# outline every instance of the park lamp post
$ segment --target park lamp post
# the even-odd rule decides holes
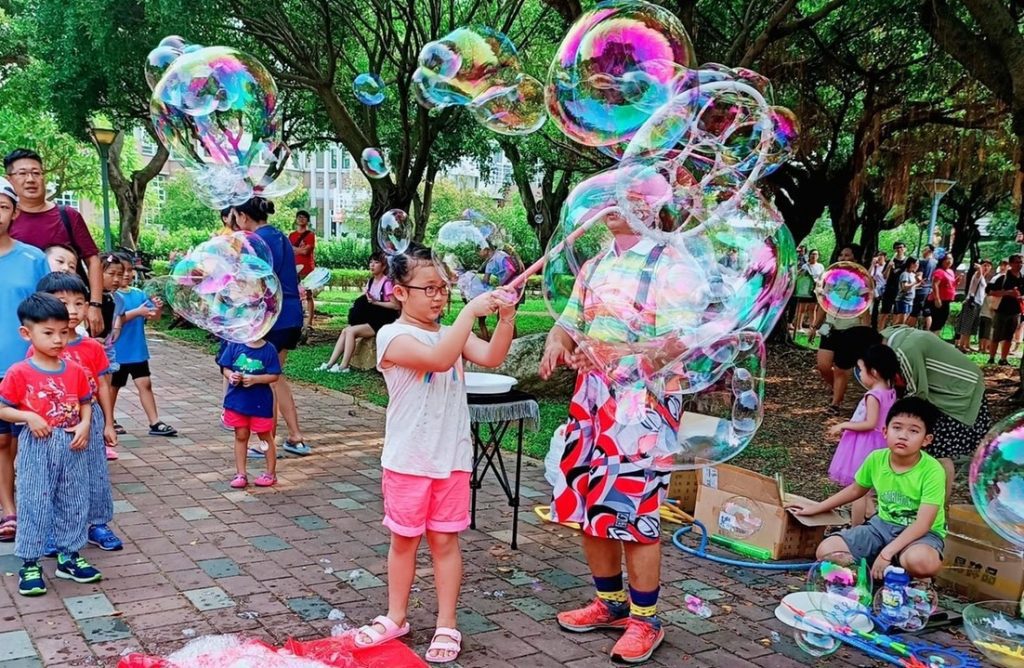
[[[933,179],[925,182],[925,188],[933,198],[931,213],[926,240],[926,244],[934,244],[933,239],[934,229],[936,225],[939,203],[942,198],[957,182],[953,180],[939,179]],[[918,257],[921,254],[922,248],[918,247]]]
[[[104,224],[104,246],[105,252],[110,252],[112,248],[111,228],[109,198],[109,149],[116,139],[118,132],[110,127],[103,127],[95,121],[91,121],[89,129],[90,136],[99,153],[100,158]]]

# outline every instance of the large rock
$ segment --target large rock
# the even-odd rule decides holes
[[[375,337],[358,339],[350,362],[350,367],[361,370],[372,370],[376,368],[376,341]]]
[[[555,395],[564,397],[572,391],[575,379],[575,371],[560,368],[550,379],[545,381],[539,377],[538,370],[546,339],[546,333],[538,333],[524,336],[513,340],[508,354],[503,364],[493,369],[481,367],[468,362],[465,368],[469,371],[474,371],[504,374],[518,379],[517,389],[533,394],[546,396]]]

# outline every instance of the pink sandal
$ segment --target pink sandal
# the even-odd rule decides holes
[[[406,635],[409,631],[410,627],[407,621],[400,627],[387,616],[383,615],[377,617],[368,625],[363,626],[358,629],[358,633],[354,638],[354,644],[360,648],[367,648],[376,646],[384,643],[390,640]],[[370,642],[366,643],[361,642],[359,634],[363,634],[370,638]],[[382,633],[373,627],[374,623],[381,626],[386,630]]]
[[[230,487],[236,489],[244,489],[248,483],[247,476],[243,474],[237,474],[231,481],[229,484]]]
[[[437,627],[429,647],[425,655],[426,661],[433,663],[449,663],[455,661],[458,657],[461,650],[462,635],[459,631],[453,628]],[[438,636],[448,636],[451,640],[438,640]],[[454,656],[449,657],[444,654],[448,652],[455,652]],[[433,651],[434,656],[430,656]]]
[[[277,477],[265,472],[254,480],[253,484],[258,487],[269,487],[274,486],[277,482]]]
[[[17,525],[17,518],[14,514],[0,517],[0,542],[11,542],[15,540]]]

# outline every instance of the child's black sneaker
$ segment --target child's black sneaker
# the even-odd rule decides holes
[[[91,583],[96,582],[102,579],[102,573],[76,552],[68,554],[58,554],[55,575],[59,578],[72,580],[79,583]]]
[[[26,562],[19,572],[19,594],[26,596],[40,596],[47,592],[41,569],[37,563],[33,562]]]

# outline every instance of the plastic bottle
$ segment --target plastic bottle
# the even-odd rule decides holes
[[[911,608],[907,603],[907,588],[911,582],[909,576],[902,567],[890,566],[885,569],[882,588],[879,592],[876,601],[875,610],[880,622],[888,626],[900,626],[906,623],[912,612]]]

